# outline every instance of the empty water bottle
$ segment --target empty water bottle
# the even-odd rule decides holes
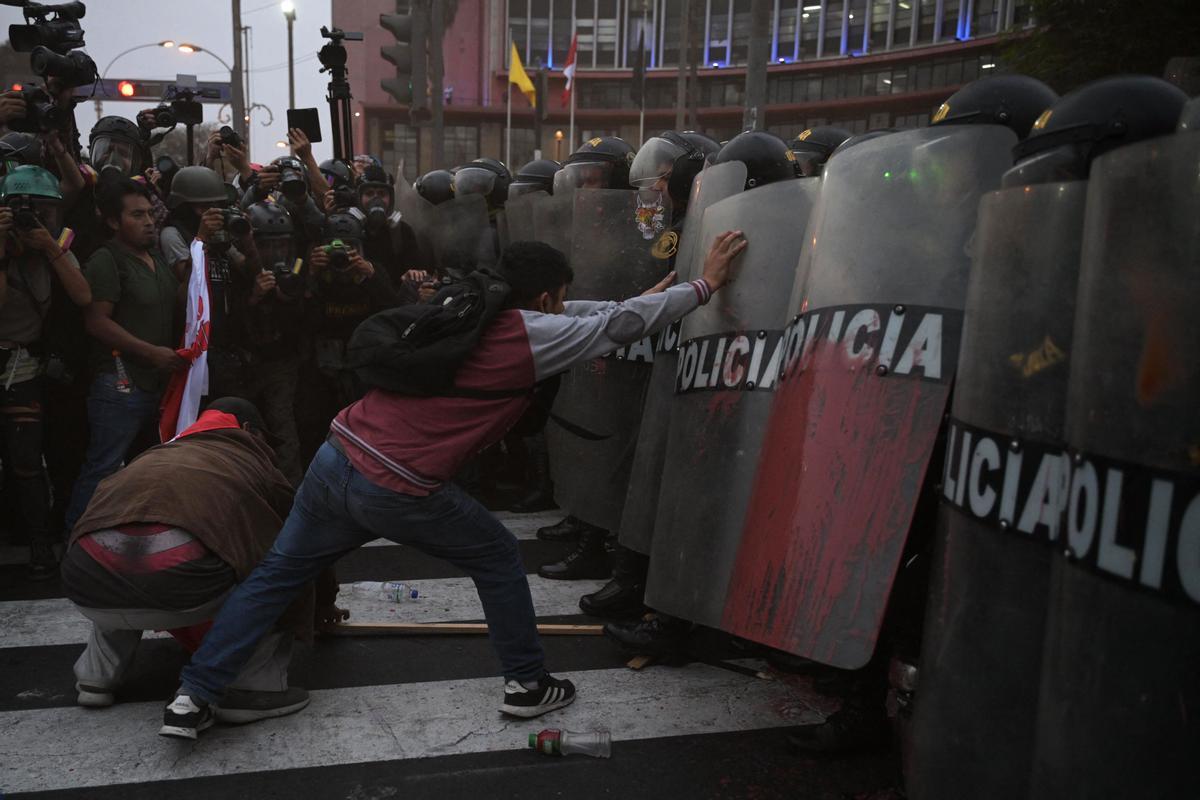
[[[611,756],[611,734],[606,731],[584,732],[574,732],[556,729],[546,729],[537,734],[529,733],[528,746],[546,755],[556,755],[560,756],[574,754],[586,755],[598,758],[607,758]]]
[[[403,582],[391,581],[380,584],[380,594],[383,598],[392,602],[401,602],[405,600],[414,600],[419,597],[419,593],[417,589]]]

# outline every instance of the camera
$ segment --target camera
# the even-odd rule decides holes
[[[337,272],[346,272],[350,267],[350,256],[356,250],[353,246],[345,243],[339,239],[335,239],[323,246],[323,250],[329,258],[329,264],[330,268]]]
[[[234,206],[223,209],[223,216],[224,230],[228,232],[231,238],[236,239],[240,239],[250,234],[251,230],[251,226],[249,221],[238,207]]]
[[[28,197],[14,197],[7,202],[7,207],[12,211],[14,228],[23,231],[33,230],[41,226],[32,200]]]
[[[171,128],[177,125],[178,121],[171,107],[167,105],[159,105],[152,110],[153,118],[153,128]]]
[[[24,118],[9,120],[8,126],[10,130],[28,133],[41,133],[56,130],[64,130],[69,126],[71,119],[71,112],[56,105],[47,93],[41,88],[32,87],[21,90],[18,94],[25,103],[26,109]]]
[[[221,145],[230,145],[240,148],[244,146],[244,142],[242,138],[232,127],[225,125],[220,128],[218,134]]]
[[[297,258],[291,270],[282,264],[275,265],[272,270],[276,278],[276,283],[282,293],[289,297],[297,297],[302,293],[305,287],[305,283],[299,272],[304,262]]]
[[[84,46],[84,33],[78,21],[85,16],[86,8],[82,2],[74,2],[58,5],[43,5],[27,1],[22,6],[26,24],[9,26],[9,38],[13,48],[19,52],[30,52],[32,72],[44,78],[53,77],[71,87],[83,86],[98,80],[95,62],[86,54],[76,49]]]

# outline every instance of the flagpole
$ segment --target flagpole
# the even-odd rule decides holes
[[[573,153],[575,148],[575,115],[577,87],[573,86],[570,96],[569,111],[569,135],[567,151],[568,154]],[[575,78],[573,75],[571,83],[575,84]],[[578,69],[576,65],[576,76]]]
[[[504,163],[511,166],[511,142],[512,120],[512,65],[510,62],[509,75],[509,80],[506,89],[507,105],[505,159]],[[515,44],[510,35],[510,54]]]

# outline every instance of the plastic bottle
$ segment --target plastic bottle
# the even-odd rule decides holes
[[[120,351],[114,349],[112,353],[114,360],[114,364],[116,377],[115,390],[121,393],[128,394],[132,392],[132,383],[129,377],[124,363],[120,356]]]
[[[598,758],[609,758],[611,754],[611,734],[607,731],[583,732],[574,732],[556,729],[546,729],[537,734],[529,733],[528,746],[546,755],[556,755],[560,756],[574,754],[586,755]]]
[[[403,582],[393,581],[380,583],[379,593],[383,598],[392,602],[401,602],[405,600],[413,600],[418,599],[419,593],[417,589]]]

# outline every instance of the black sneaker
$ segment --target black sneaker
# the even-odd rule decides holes
[[[159,732],[163,736],[193,740],[197,739],[198,733],[214,725],[214,718],[212,710],[208,703],[198,701],[187,695],[180,694],[164,709],[164,723]]]
[[[570,680],[555,678],[547,673],[540,678],[537,688],[527,689],[518,681],[510,680],[505,683],[504,702],[500,710],[509,715],[525,718],[532,718],[566,706],[572,703],[576,696],[575,687]]]
[[[298,712],[307,706],[310,701],[309,693],[305,689],[298,687],[291,687],[283,691],[256,691],[232,689],[227,691],[214,711],[215,718],[223,723],[242,724],[269,718],[279,717]]]

